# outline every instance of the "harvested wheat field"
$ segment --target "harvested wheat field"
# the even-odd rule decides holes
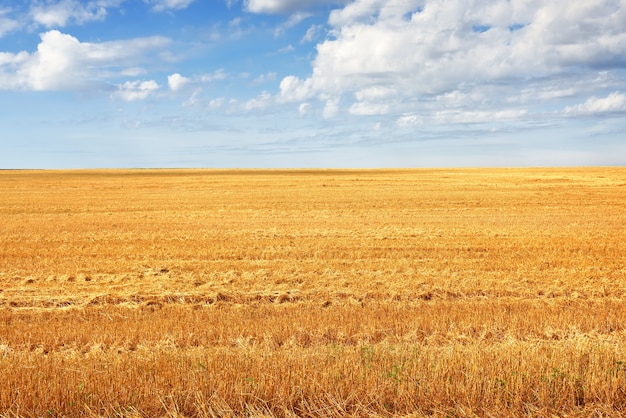
[[[0,417],[183,417],[242,416],[292,417],[439,416],[626,416],[626,168],[561,168],[557,169],[334,170],[188,170],[0,171]]]

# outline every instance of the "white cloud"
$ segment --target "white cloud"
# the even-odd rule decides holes
[[[526,103],[537,100],[542,101],[549,101],[575,96],[577,93],[577,89],[570,87],[560,87],[550,86],[542,89],[528,88],[521,89],[513,96],[506,99],[507,102],[512,103]]]
[[[423,120],[420,116],[413,114],[405,114],[400,117],[396,120],[396,124],[400,127],[411,127],[420,126],[423,124]]]
[[[49,90],[76,90],[86,88],[103,88],[107,80],[129,71],[136,73],[140,72],[136,64],[148,59],[149,52],[161,49],[169,43],[168,39],[160,37],[140,38],[128,40],[99,43],[83,43],[73,36],[52,30],[40,35],[41,41],[34,53],[22,52],[18,54],[2,53],[0,61],[0,77],[3,81],[0,87],[6,89]]]
[[[224,98],[217,98],[209,100],[208,104],[208,108],[212,110],[214,110],[222,107],[224,102]]]
[[[152,5],[152,10],[159,12],[168,10],[181,9],[187,8],[187,7],[196,0],[144,0],[148,3]]]
[[[301,103],[299,106],[298,110],[300,115],[303,116],[308,114],[311,110],[311,104],[309,103]]]
[[[393,87],[383,86],[371,86],[358,91],[354,94],[356,100],[360,101],[383,100],[397,95],[397,91]]]
[[[119,73],[121,76],[128,77],[138,77],[138,76],[146,74],[147,70],[145,68],[137,67],[128,67],[130,68],[125,68],[120,70]]]
[[[190,79],[182,76],[178,73],[174,73],[174,74],[168,76],[168,85],[170,89],[170,90],[175,91],[181,90],[186,85],[190,83],[191,81]]]
[[[430,116],[462,123],[473,120],[506,120],[523,116],[524,111],[513,105],[525,100],[548,101],[571,96],[577,92],[566,85],[579,81],[581,71],[587,75],[597,73],[599,67],[611,72],[615,68],[623,68],[626,61],[626,2],[622,0],[579,2],[556,0],[549,2],[538,0],[478,0],[468,3],[463,0],[354,0],[342,8],[331,12],[328,22],[332,27],[328,38],[318,45],[310,77],[287,76],[281,81],[279,97],[282,102],[308,101],[313,97],[325,102],[326,97],[354,97],[352,102],[343,100],[351,113],[369,115],[395,110],[400,113],[414,114],[416,108],[430,112]],[[276,11],[299,2],[250,0],[248,4],[256,10]],[[538,84],[532,95],[523,97],[522,90],[533,80],[559,80],[559,84],[548,87]],[[435,115],[438,106],[461,109],[457,113],[449,112]],[[513,106],[496,113],[491,110],[495,106]],[[481,88],[488,90],[490,95],[481,95]],[[410,122],[400,117],[398,124]],[[479,113],[464,112],[465,108]]]
[[[4,36],[5,34],[15,30],[19,28],[20,26],[19,22],[16,20],[5,16],[9,14],[9,10],[4,9],[0,9],[0,38]]]
[[[56,2],[48,2],[44,3],[38,2],[33,5],[30,10],[30,14],[34,22],[49,28],[52,27],[64,27],[71,21],[81,24],[92,21],[99,21],[104,20],[107,15],[107,8],[118,6],[123,0],[98,0],[83,2],[76,0],[61,0]]]
[[[11,90],[21,88],[23,83],[15,72],[28,61],[30,57],[27,52],[23,51],[15,54],[13,53],[0,52],[0,90]]]
[[[349,113],[355,115],[367,116],[376,115],[383,115],[389,113],[390,108],[390,104],[380,103],[374,103],[366,101],[364,102],[357,102],[352,105],[349,110]]]
[[[478,110],[452,109],[438,110],[425,115],[412,113],[404,114],[396,119],[396,126],[404,128],[420,127],[426,124],[448,125],[446,124],[473,124],[503,122],[512,122],[521,119],[528,115],[527,109],[517,109],[495,110]]]
[[[349,0],[244,0],[244,7],[248,12],[257,13],[280,14],[306,10],[323,5],[333,5],[345,4]],[[228,0],[228,4],[231,4],[231,0]]]
[[[489,101],[485,94],[479,89],[475,88],[473,89],[469,89],[462,91],[458,89],[452,90],[439,95],[435,98],[436,102],[439,107],[450,108],[456,108],[472,106],[476,106]]]
[[[458,123],[466,124],[511,121],[524,117],[528,113],[526,109],[509,109],[505,110],[493,111],[471,110],[445,110],[435,112],[433,116],[433,122],[441,124]]]
[[[616,91],[603,98],[592,97],[585,101],[585,103],[573,106],[569,106],[564,109],[564,114],[570,116],[587,115],[591,115],[614,112],[626,112],[626,95],[623,94]]]
[[[210,110],[215,110],[220,108],[223,106],[225,99],[222,97],[217,98],[207,99],[201,97],[202,89],[197,87],[193,92],[189,98],[184,102],[183,101],[183,106],[186,107],[207,108]]]
[[[275,72],[268,72],[270,73],[262,74],[258,76],[252,80],[252,84],[262,84],[275,81],[277,77],[277,73]]]
[[[22,52],[17,54],[4,52],[0,52],[0,67],[5,66],[14,66],[24,61],[28,58],[28,54],[26,52]]]
[[[193,106],[202,105],[203,101],[199,98],[202,91],[202,85],[212,83],[218,80],[226,79],[228,75],[223,69],[219,69],[211,73],[203,74],[199,75],[195,75],[188,77],[183,76],[179,73],[175,73],[168,76],[168,86],[171,91],[178,91],[187,89],[191,86],[194,88],[191,97],[184,102],[183,105],[188,107]]]
[[[195,89],[191,95],[187,100],[183,102],[183,107],[194,107],[199,105],[200,103],[200,99],[199,97],[202,91],[201,89]]]
[[[330,24],[336,27],[346,26],[361,21],[367,21],[376,16],[384,1],[378,0],[371,0],[361,1],[357,0],[352,2],[342,9],[333,10],[330,16],[329,21]]]
[[[267,108],[271,105],[272,101],[272,95],[267,92],[262,92],[260,95],[253,99],[248,100],[244,105],[244,109],[249,111],[254,110],[263,110]]]
[[[114,96],[126,101],[132,101],[145,99],[154,92],[159,89],[159,85],[153,80],[149,80],[147,81],[129,81],[117,86],[118,90],[114,94]]]
[[[296,49],[293,47],[294,46],[290,44],[285,47],[279,49],[278,52],[281,53],[287,53],[292,52]]]
[[[278,37],[284,34],[286,31],[300,23],[311,16],[311,14],[304,12],[296,12],[291,14],[287,20],[275,28],[274,33],[274,37]]]
[[[542,100],[550,100],[560,98],[570,97],[575,94],[575,90],[572,88],[565,88],[561,89],[553,89],[541,91],[537,94],[538,98]]]
[[[313,42],[315,40],[319,37],[323,30],[323,26],[321,25],[311,25],[307,30],[305,34],[302,38],[300,42],[303,43]]]
[[[334,117],[338,114],[339,110],[339,108],[340,98],[331,98],[326,101],[323,111],[323,116],[325,119],[329,119]]]
[[[208,83],[224,79],[228,76],[224,69],[219,69],[214,72],[209,74],[205,74],[199,77],[198,81],[202,83]]]
[[[279,98],[279,102],[297,102],[305,100],[313,96],[312,78],[301,80],[297,77],[293,76],[286,76],[281,82],[279,88],[280,89]]]
[[[51,90],[68,88],[72,85],[82,84],[80,80],[83,66],[79,64],[84,58],[89,46],[81,44],[75,37],[54,30],[41,34],[41,42],[38,46],[37,51],[23,68],[22,72],[28,84],[35,90]]]

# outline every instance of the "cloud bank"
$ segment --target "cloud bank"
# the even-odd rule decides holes
[[[303,78],[294,75],[283,78],[280,84],[279,102],[303,103],[316,98],[325,104],[331,99],[345,103],[346,111],[355,115],[382,115],[390,113],[405,114],[398,123],[407,124],[406,114],[417,107],[428,112],[436,120],[446,121],[453,120],[488,119],[484,113],[503,105],[512,109],[492,111],[491,116],[496,119],[524,117],[527,113],[514,99],[523,93],[521,87],[526,88],[526,100],[541,101],[551,96],[569,96],[582,92],[590,86],[580,85],[581,77],[626,67],[626,1],[610,0],[602,2],[540,1],[475,0],[470,2],[459,0],[356,0],[346,6],[332,11],[328,20],[330,28],[328,39],[318,44],[310,76]],[[463,114],[445,107],[460,105],[485,108],[480,112]],[[585,109],[595,106],[593,102],[584,104]],[[278,2],[284,7],[291,2]]]

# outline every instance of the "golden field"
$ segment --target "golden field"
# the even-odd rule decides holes
[[[626,416],[626,168],[562,168],[554,169],[330,170],[156,170],[0,171],[0,417],[48,417],[377,416]]]

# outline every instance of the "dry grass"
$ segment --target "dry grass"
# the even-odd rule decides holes
[[[119,417],[310,416],[623,416],[626,402],[626,168],[587,168],[577,169],[224,171],[206,170],[67,171],[57,172],[2,171],[0,180],[0,417],[114,416]]]

